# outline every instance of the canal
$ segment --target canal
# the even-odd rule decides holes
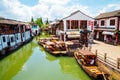
[[[42,47],[38,45],[37,41],[39,37],[35,37],[32,41],[25,45],[0,61],[0,80],[92,80],[80,67],[77,63],[74,57],[61,56],[57,56],[57,57],[46,52]]]

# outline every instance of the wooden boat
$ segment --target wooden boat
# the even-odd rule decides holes
[[[50,45],[46,45],[45,48],[48,52],[55,55],[62,54],[66,54],[68,52],[66,51],[62,51],[55,47]]]
[[[54,41],[56,42],[52,41],[48,41],[50,42],[45,42],[46,46],[45,49],[49,52],[56,55],[61,54],[66,54],[67,53],[65,45],[66,44],[62,41]]]
[[[52,37],[50,38],[40,38],[38,42],[38,44],[39,44],[45,48],[47,52],[48,50],[48,52],[56,55],[61,54],[66,54],[67,53],[65,43],[63,41],[59,41],[57,37]]]
[[[74,56],[74,52],[78,49],[82,48],[80,43],[79,42],[67,41],[64,43],[66,44],[66,48],[68,53],[66,54],[69,56]]]
[[[39,42],[37,43],[43,47],[45,47],[45,42],[49,41],[45,39],[47,38],[41,38],[37,41]]]
[[[88,51],[84,50],[80,50],[75,52],[74,51],[74,55],[77,61],[86,73],[90,76],[94,77],[95,78],[105,78],[106,73],[105,72],[100,70],[100,69],[96,64],[96,55]],[[101,80],[102,79],[100,79],[100,80]]]
[[[59,39],[56,37],[51,37],[47,38],[39,38],[38,43],[38,44],[42,46],[46,43],[45,42],[51,41],[49,42],[55,42]]]

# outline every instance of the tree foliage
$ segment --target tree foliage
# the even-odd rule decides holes
[[[31,23],[34,23],[34,20],[32,16],[31,21]]]
[[[47,26],[49,24],[48,17],[45,23]]]
[[[33,22],[36,24],[37,24],[42,28],[47,28],[49,23],[48,19],[48,17],[44,23],[43,24],[42,18],[38,18]],[[31,19],[31,21],[32,21],[32,20]]]
[[[35,24],[38,24],[41,28],[43,25],[43,23],[42,18],[38,18],[35,20]]]

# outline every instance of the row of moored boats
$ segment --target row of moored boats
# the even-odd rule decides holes
[[[72,54],[73,54],[76,60],[80,66],[88,75],[98,79],[101,80],[106,80],[106,77],[108,77],[108,74],[100,68],[97,64],[97,58],[96,54],[94,54],[91,52],[87,50],[84,50],[80,48],[76,48]],[[38,42],[39,44],[45,48],[45,50],[52,54],[57,55],[59,54],[66,55],[70,53],[69,50],[68,46],[71,46],[71,44],[74,48],[75,44],[74,46],[75,43],[71,41],[66,41],[68,42],[61,41],[56,37],[53,37],[49,38],[40,38]]]

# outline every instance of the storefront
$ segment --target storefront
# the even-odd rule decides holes
[[[115,46],[116,42],[116,37],[114,33],[114,32],[107,31],[103,31],[102,33],[104,36],[104,42],[111,44],[114,44]]]

